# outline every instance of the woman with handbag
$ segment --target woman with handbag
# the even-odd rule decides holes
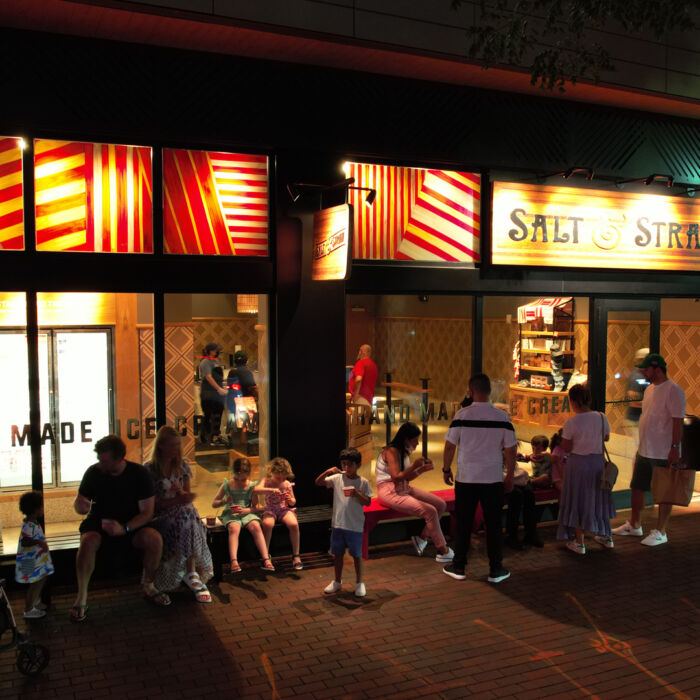
[[[567,540],[567,548],[578,554],[585,554],[584,531],[593,532],[595,541],[607,548],[613,548],[610,520],[615,517],[616,513],[610,489],[602,488],[600,483],[604,468],[603,445],[609,439],[610,427],[606,418],[603,414],[591,410],[592,397],[587,385],[577,384],[569,389],[569,400],[574,415],[565,422],[562,431],[562,447],[569,455],[564,474],[560,501],[558,539]],[[574,539],[569,539],[572,529],[575,533]]]

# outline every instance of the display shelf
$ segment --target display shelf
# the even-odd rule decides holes
[[[535,366],[521,365],[521,370],[547,373],[548,374],[552,371],[547,367],[539,367]],[[562,368],[562,373],[571,373],[574,371],[573,368]]]
[[[521,336],[528,337],[574,337],[574,331],[569,332],[557,331],[521,331]]]
[[[544,349],[522,349],[520,354],[548,354],[549,351]],[[574,354],[574,350],[565,350],[561,352],[565,355]]]

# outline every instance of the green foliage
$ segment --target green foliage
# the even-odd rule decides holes
[[[658,41],[670,30],[687,31],[698,28],[692,18],[692,7],[698,7],[698,0],[688,2],[681,0],[480,0],[481,23],[467,29],[471,42],[469,56],[480,59],[485,68],[499,64],[522,66],[530,62],[531,83],[547,90],[557,89],[563,93],[567,82],[574,84],[581,78],[590,78],[597,84],[603,71],[614,71],[614,66],[608,51],[590,39],[588,32],[616,26],[619,31],[649,34]],[[452,9],[458,9],[466,0],[452,0]],[[540,49],[531,57],[534,49]]]

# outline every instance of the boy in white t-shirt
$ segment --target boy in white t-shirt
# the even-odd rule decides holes
[[[366,596],[366,588],[363,579],[362,538],[364,527],[364,506],[369,506],[373,495],[368,481],[357,473],[362,461],[360,452],[354,448],[346,448],[338,455],[341,468],[331,467],[316,478],[316,484],[333,490],[333,512],[330,551],[334,558],[335,579],[323,591],[327,594],[337,593],[341,588],[341,584],[344,556],[346,548],[354,559],[356,578],[355,596],[360,597]]]

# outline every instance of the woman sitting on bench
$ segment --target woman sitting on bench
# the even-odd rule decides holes
[[[376,478],[378,497],[381,504],[396,511],[424,519],[426,524],[420,536],[411,537],[417,555],[422,557],[429,536],[437,549],[436,562],[447,562],[453,559],[454,553],[447,545],[440,526],[440,518],[445,513],[446,505],[442,499],[432,493],[413,488],[409,483],[422,473],[433,468],[432,463],[429,459],[420,457],[411,464],[409,455],[417,448],[421,430],[415,423],[407,422],[401,426],[392,440],[382,451],[376,462]]]

